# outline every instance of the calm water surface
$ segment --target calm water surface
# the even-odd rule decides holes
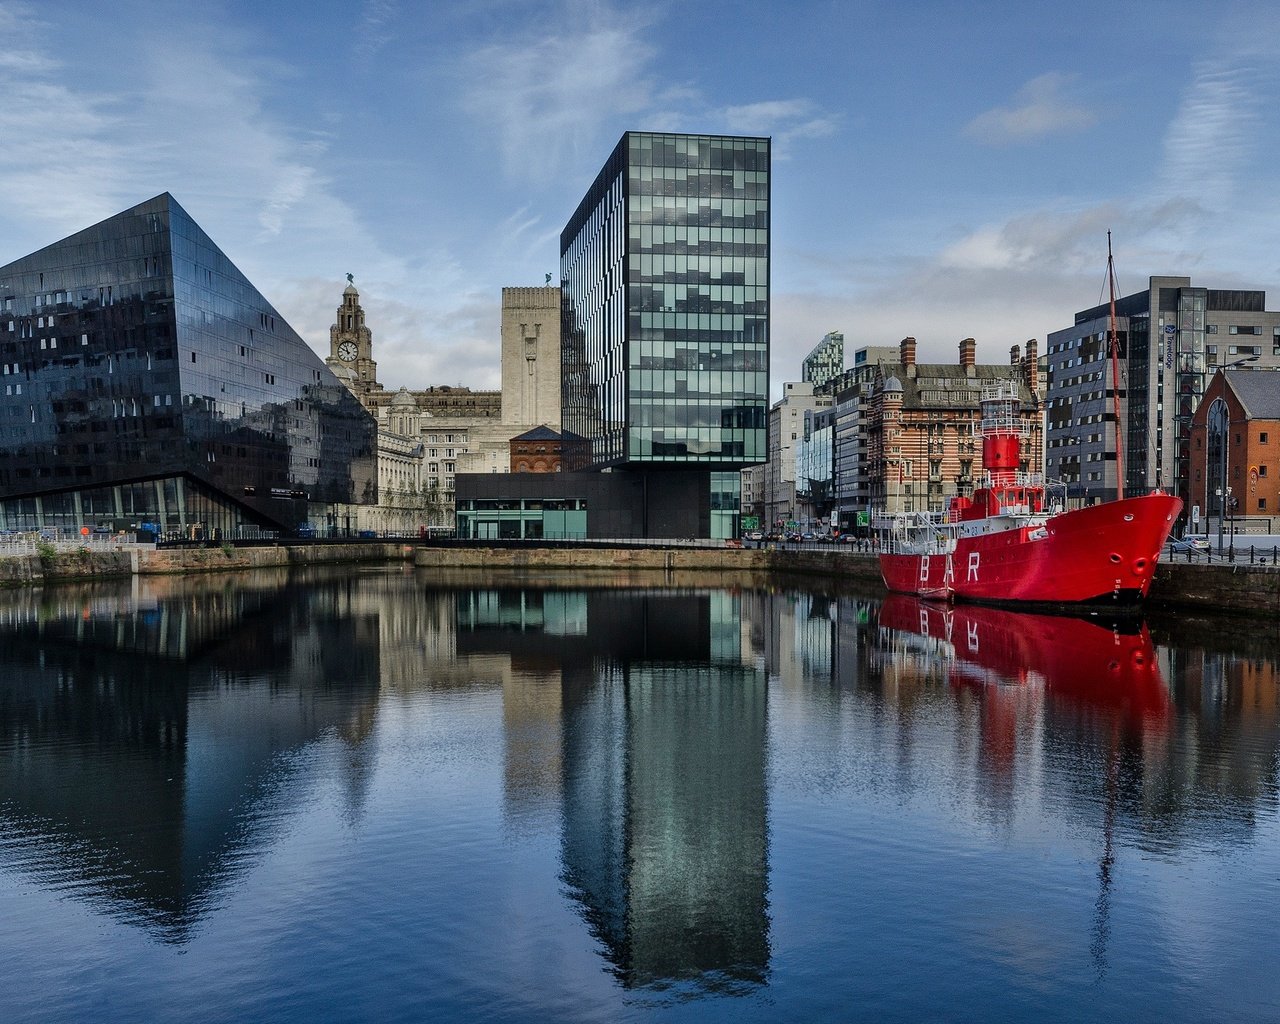
[[[991,1020],[1280,1021],[1280,837],[1277,784],[1280,714],[1276,623],[1110,623],[932,606],[810,589],[641,588],[610,581],[547,590],[511,577],[440,578],[397,568],[297,576],[264,574],[0,594],[0,1021],[370,1021]]]

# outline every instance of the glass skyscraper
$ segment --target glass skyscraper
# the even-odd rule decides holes
[[[0,529],[143,526],[204,536],[245,527],[291,529],[308,518],[309,504],[376,503],[376,423],[346,388],[167,192],[0,268]]]
[[[563,427],[584,439],[582,468],[649,470],[702,468],[717,477],[766,460],[769,346],[770,139],[764,138],[626,132],[561,234],[561,271],[563,291]],[[722,499],[735,482],[712,479],[712,491]]]

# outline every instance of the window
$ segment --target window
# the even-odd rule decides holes
[[[1268,444],[1268,432],[1260,432],[1258,438],[1259,444]]]
[[[1218,333],[1218,325],[1214,324],[1207,324],[1205,327],[1205,334],[1214,334]]]
[[[1267,508],[1267,498],[1257,498],[1257,505],[1258,511],[1265,511]]]

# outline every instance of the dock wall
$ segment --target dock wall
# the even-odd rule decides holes
[[[695,574],[704,579],[755,585],[772,577],[809,576],[877,586],[881,580],[875,555],[837,549],[791,550],[708,548],[421,547],[403,543],[371,542],[367,544],[155,549],[141,546],[109,551],[80,550],[0,557],[0,587],[115,576],[181,574],[354,563],[404,562],[432,572],[510,570],[560,586],[578,574],[623,573],[640,582],[666,583],[673,573]],[[1280,614],[1280,566],[1269,564],[1172,561],[1159,564],[1148,603],[1151,608]]]

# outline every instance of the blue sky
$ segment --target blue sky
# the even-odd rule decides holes
[[[843,330],[847,349],[917,336],[921,359],[955,360],[960,338],[977,337],[980,361],[1006,361],[1010,345],[1057,330],[1103,294],[1106,230],[1113,230],[1122,290],[1138,290],[1149,274],[1188,273],[1197,283],[1269,289],[1269,309],[1280,303],[1279,9],[1270,3],[1082,3],[588,2],[346,0],[175,3],[0,0],[0,264],[168,189],[321,354],[348,271],[357,277],[384,385],[497,387],[501,287],[538,284],[558,270],[558,234],[610,150],[625,129],[766,134],[773,136],[773,386],[798,376],[798,360],[829,330]]]

